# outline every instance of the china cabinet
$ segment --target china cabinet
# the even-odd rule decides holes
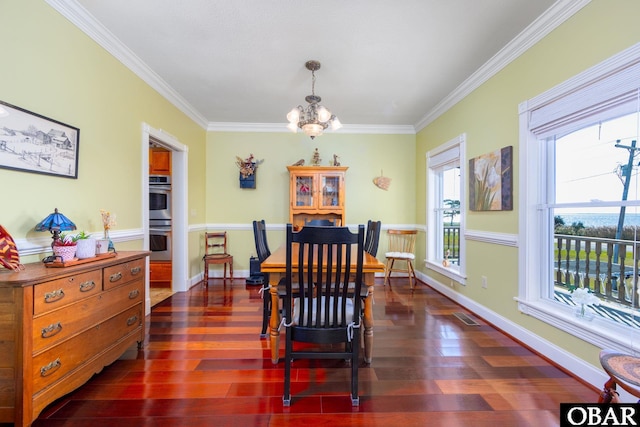
[[[289,220],[296,229],[302,228],[306,221],[317,219],[329,219],[339,226],[345,225],[345,174],[348,167],[324,166],[288,166],[290,177],[290,211]]]

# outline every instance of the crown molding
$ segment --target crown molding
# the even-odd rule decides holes
[[[266,132],[291,133],[286,123],[250,123],[228,122],[210,122],[206,128],[207,131],[230,132]],[[415,128],[410,125],[358,125],[348,124],[343,126],[340,130],[335,132],[336,134],[408,134],[415,135]],[[325,132],[327,134],[335,133],[329,130]]]
[[[558,0],[548,9],[517,36],[440,102],[415,125],[416,132],[420,131],[496,74],[555,29],[588,4],[592,0]]]
[[[405,125],[346,125],[339,131],[343,133],[386,134],[414,134],[428,125],[506,66],[589,3],[592,0],[558,0],[545,12],[431,110],[415,126]],[[75,0],[44,0],[52,7],[96,42],[186,115],[205,130],[212,131],[248,132],[289,132],[285,124],[235,123],[209,122],[192,106],[105,27],[91,15]]]
[[[75,0],[44,0],[52,7],[96,42],[186,115],[203,128],[209,131],[248,132],[290,132],[287,128],[285,123],[243,123],[221,122],[209,122],[192,106],[126,46],[105,27],[90,14]],[[339,133],[360,134],[415,134],[415,128],[410,125],[397,126],[393,125],[345,125]]]
[[[78,3],[74,0],[45,0],[47,3],[101,46],[166,99],[203,128],[207,128],[207,120],[158,75],[105,27],[91,15]]]
[[[228,132],[273,132],[275,133],[290,132],[284,123],[252,123],[230,122],[209,122],[206,128],[207,131]]]

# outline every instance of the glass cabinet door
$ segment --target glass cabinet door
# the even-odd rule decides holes
[[[322,197],[320,199],[320,208],[327,208],[339,206],[341,201],[339,200],[341,180],[339,176],[326,175],[322,175],[320,184],[322,193]]]
[[[295,206],[300,207],[311,207],[315,204],[313,202],[314,186],[314,181],[313,176],[297,176],[296,179]]]

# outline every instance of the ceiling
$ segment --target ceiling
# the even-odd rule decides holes
[[[323,65],[316,73],[315,93],[322,97],[322,103],[341,119],[345,130],[366,129],[413,133],[489,77],[554,28],[587,2],[543,0],[325,0],[321,1],[299,0],[46,0],[52,5],[202,126],[208,129],[242,128],[285,129],[287,112],[298,104],[307,105],[303,98],[311,93],[311,72],[305,68],[305,62],[313,58]]]

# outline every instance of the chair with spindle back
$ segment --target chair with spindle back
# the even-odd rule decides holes
[[[385,275],[384,285],[388,284],[391,276],[391,272],[406,272],[408,275],[410,288],[413,289],[413,282],[415,282],[415,273],[413,265],[413,261],[415,258],[415,245],[417,233],[415,229],[408,230],[388,229],[389,244],[385,256],[387,260]],[[406,264],[406,268],[397,267],[393,268],[396,261],[400,261]]]
[[[227,246],[228,240],[226,231],[224,232],[215,232],[205,233],[205,254],[202,258],[204,262],[204,276],[205,284],[208,285],[209,271],[209,264],[223,264],[224,268],[223,279],[226,280],[227,272],[227,265],[229,265],[230,273],[230,279],[233,280],[233,256],[228,253]]]

